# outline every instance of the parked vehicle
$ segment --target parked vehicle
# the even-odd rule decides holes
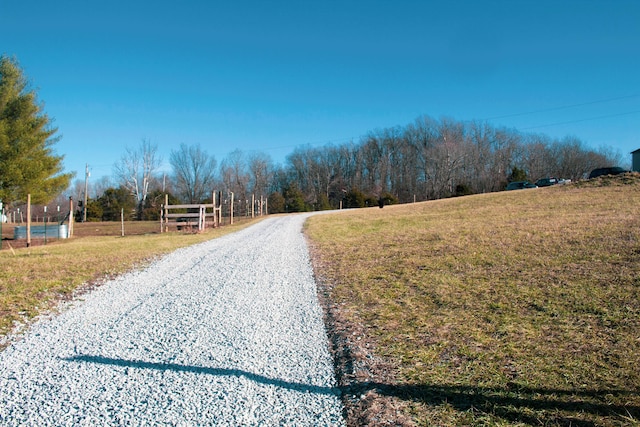
[[[555,185],[559,183],[560,181],[556,178],[551,177],[547,178],[543,178],[539,179],[534,184],[538,187],[543,187]]]
[[[534,184],[533,184],[528,181],[515,181],[517,182],[512,182],[508,184],[506,190],[515,190],[520,189],[535,188],[539,188]]]
[[[604,168],[599,168],[592,170],[589,176],[589,179],[595,178],[600,176],[609,175],[616,175],[625,173],[630,172],[620,167],[606,167]]]

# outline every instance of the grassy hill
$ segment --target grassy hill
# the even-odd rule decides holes
[[[335,352],[340,360],[338,370],[351,425],[511,425],[584,426],[640,425],[640,174],[610,177],[563,186],[479,195],[407,205],[351,211],[313,217],[307,225]]]

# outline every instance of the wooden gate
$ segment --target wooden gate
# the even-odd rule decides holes
[[[170,226],[174,226],[179,230],[184,228],[193,229],[197,226],[198,232],[204,231],[207,226],[207,222],[210,222],[214,228],[221,225],[221,212],[222,208],[216,200],[215,191],[212,196],[212,204],[192,204],[168,205],[168,195],[165,195],[165,203],[162,207],[161,224],[161,232],[167,232]],[[185,210],[188,212],[174,212],[177,210]]]

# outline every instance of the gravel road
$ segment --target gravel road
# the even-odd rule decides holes
[[[343,426],[342,410],[307,248],[301,229],[307,215],[269,218],[243,231],[174,252],[152,263],[148,268],[121,276],[96,289],[58,316],[36,322],[22,338],[0,353],[0,425],[54,426],[247,425]]]

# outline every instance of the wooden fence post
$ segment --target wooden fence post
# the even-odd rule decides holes
[[[31,243],[31,195],[27,193],[27,224],[26,235],[27,241],[25,246],[30,247]]]
[[[218,212],[219,220],[218,222],[219,226],[222,226],[223,224],[222,210],[223,200],[222,195],[222,191],[219,191],[218,194],[219,211]]]
[[[168,232],[168,216],[167,218],[168,212],[168,194],[165,194],[164,214],[165,231]]]
[[[218,227],[217,218],[217,210],[216,197],[216,193],[214,190],[212,193],[213,214],[213,227],[216,228]]]
[[[73,231],[74,217],[74,212],[73,201],[72,197],[69,197],[69,223],[68,238],[71,238],[73,235],[74,229]]]

